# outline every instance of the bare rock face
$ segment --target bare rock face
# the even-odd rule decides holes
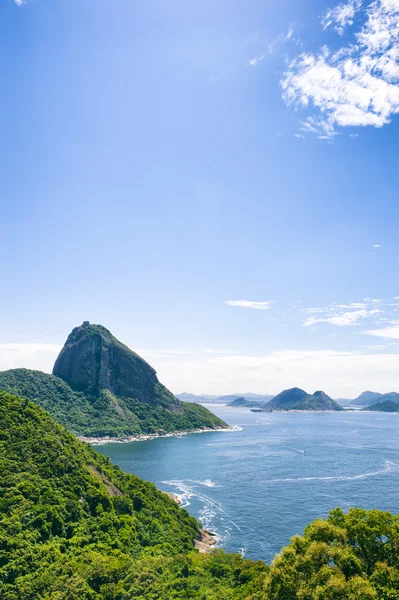
[[[149,403],[159,403],[159,391],[168,403],[181,404],[178,400],[159,383],[155,371],[148,363],[119,341],[105,328],[100,325],[93,325],[86,321],[80,326],[73,329],[55,363],[53,373],[68,383],[72,389],[96,396],[103,390],[108,390],[116,396],[123,398],[132,398]]]

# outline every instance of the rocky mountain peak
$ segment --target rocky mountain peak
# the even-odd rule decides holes
[[[85,321],[82,325],[73,329],[69,336],[54,365],[53,374],[67,382],[74,390],[96,395],[105,389],[122,398],[135,398],[147,402],[152,402],[154,397],[154,387],[158,382],[155,371],[148,363],[113,336],[110,331],[100,325],[95,325]]]

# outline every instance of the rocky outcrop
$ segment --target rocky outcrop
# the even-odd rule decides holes
[[[197,537],[194,541],[195,548],[201,553],[207,553],[211,551],[213,546],[217,543],[217,537],[212,533],[204,529],[200,529]]]
[[[167,390],[158,381],[155,370],[143,359],[118,340],[105,328],[99,325],[93,325],[86,321],[80,326],[73,329],[54,365],[53,374],[67,382],[73,390],[96,396],[103,390],[108,390],[118,398],[134,398],[146,403],[166,405],[170,408],[172,404],[178,411],[181,403]]]

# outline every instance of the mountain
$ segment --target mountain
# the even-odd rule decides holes
[[[275,410],[302,410],[325,411],[339,411],[344,409],[338,403],[321,391],[318,391],[311,395],[299,388],[293,388],[291,389],[285,390],[273,398],[266,404],[265,408]]]
[[[388,401],[399,402],[399,393],[394,392],[384,393],[386,394],[376,392],[366,391],[359,395],[357,398],[350,400],[340,399],[336,401],[345,406],[363,406],[367,407],[378,402]]]
[[[287,410],[291,409],[294,405],[302,400],[309,395],[303,390],[297,387],[285,390],[275,396],[268,402],[266,406],[268,409],[279,410]]]
[[[0,599],[5,600],[126,600],[139,597],[146,600],[157,598],[181,598],[179,590],[185,590],[184,598],[228,598],[243,600],[256,590],[261,592],[267,568],[264,563],[257,563],[218,551],[211,555],[200,555],[195,549],[206,536],[199,523],[175,502],[150,483],[123,472],[106,458],[70,434],[39,406],[24,399],[0,392]]]
[[[225,423],[201,405],[181,402],[158,381],[155,370],[144,360],[119,341],[104,327],[84,322],[82,326],[75,328],[69,336],[55,363],[52,375],[25,369],[15,369],[0,373],[0,389],[25,397],[41,405],[63,425],[75,434],[90,437],[122,437],[141,434],[167,433],[175,431],[227,427]]]
[[[399,402],[396,402],[392,400],[382,400],[369,406],[362,410],[374,411],[389,412],[399,412]]]
[[[303,399],[296,404],[295,410],[304,410],[327,411],[340,411],[344,409],[334,400],[322,391],[317,391],[311,395]]]
[[[261,401],[252,400],[247,398],[243,396],[236,398],[227,404],[227,406],[233,407],[254,408],[263,408],[267,405],[265,400]]]
[[[383,395],[377,392],[365,391],[357,397],[353,399],[348,399],[340,398],[336,400],[340,405],[349,406],[353,405],[356,406],[366,406],[370,404],[375,401]]]
[[[249,403],[250,404],[254,404],[255,406],[255,403],[252,403],[244,398],[245,397],[238,397],[236,398],[230,402],[229,402],[227,406],[234,407],[247,407]]]
[[[379,396],[378,398],[378,402],[383,401],[390,401],[399,404],[399,393],[393,392],[389,392],[391,393],[386,393]]]

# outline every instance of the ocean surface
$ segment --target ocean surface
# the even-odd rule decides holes
[[[301,533],[306,524],[320,517],[326,517],[330,510],[338,506],[344,509],[355,506],[381,509],[399,513],[399,414],[360,412],[335,413],[252,413],[248,410],[213,405],[207,407],[234,427],[234,431],[193,434],[125,444],[108,444],[96,448],[123,469],[155,483],[160,489],[178,494],[183,506],[219,537],[218,546],[232,552],[239,552],[248,557],[270,562],[294,534]]]

